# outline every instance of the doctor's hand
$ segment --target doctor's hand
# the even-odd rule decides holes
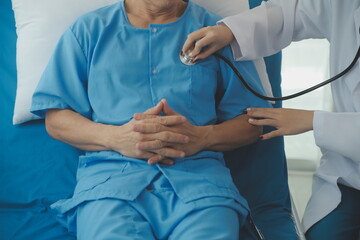
[[[313,119],[314,111],[292,109],[280,108],[247,108],[247,114],[250,118],[248,120],[250,124],[258,126],[272,126],[278,129],[261,136],[262,140],[268,139],[279,136],[300,134],[313,129]]]
[[[145,114],[135,114],[134,119],[143,121],[142,124],[137,124],[135,131],[142,133],[155,133],[159,132],[164,131],[170,132],[174,134],[180,134],[188,137],[188,141],[183,143],[177,142],[172,142],[156,140],[152,141],[144,141],[137,144],[137,148],[142,151],[154,151],[156,152],[164,148],[170,148],[175,151],[179,151],[184,152],[185,156],[189,156],[193,155],[206,148],[206,141],[207,137],[212,129],[212,126],[197,126],[193,125],[186,120],[179,124],[176,124],[164,126],[159,122],[160,119],[168,117],[178,117],[185,118],[170,108],[166,100],[163,99],[161,102],[163,103],[163,113],[167,116],[156,116],[144,113]],[[157,162],[162,160],[160,156],[155,156],[148,159],[149,164],[154,164]],[[164,157],[172,157],[167,155],[161,155]],[[148,123],[154,123],[152,124],[146,124]]]
[[[234,40],[234,36],[231,30],[224,24],[218,24],[220,25],[206,27],[189,34],[187,39],[184,44],[182,50],[183,53],[192,58],[194,58],[194,61],[205,58],[222,48],[229,44]]]

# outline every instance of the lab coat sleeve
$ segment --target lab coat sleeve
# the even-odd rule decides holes
[[[84,52],[72,30],[68,29],[63,35],[59,41],[57,46],[45,70],[33,95],[32,101],[31,112],[43,118],[45,117],[45,114],[48,109],[71,109],[88,118],[91,118],[91,108],[87,94],[87,61]]]
[[[322,111],[316,111],[314,115],[313,125],[314,127],[314,133],[316,144],[324,151],[330,151],[335,152],[341,155],[354,161],[360,162],[360,131],[359,133],[360,125],[360,113],[356,112],[352,113],[333,113]]]
[[[326,38],[329,36],[331,19],[331,7],[330,0],[271,0],[267,2],[263,2],[260,6],[242,13],[222,19],[219,23],[226,24],[233,32],[235,39],[231,44],[235,60],[252,60],[271,55],[276,53],[287,46],[292,42],[308,38]]]

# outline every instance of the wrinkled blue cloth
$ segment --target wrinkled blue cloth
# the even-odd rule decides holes
[[[233,199],[218,197],[203,198],[189,203],[185,203],[179,199],[169,182],[164,175],[158,175],[156,179],[145,189],[135,201],[127,201],[110,198],[93,201],[80,205],[77,211],[77,240],[99,239],[144,240],[166,239],[171,240],[185,240],[192,239],[201,240],[216,239],[237,240],[240,231],[239,226],[243,226],[246,219],[243,214],[239,216],[235,209],[237,204]],[[241,233],[242,239],[250,239],[246,236]]]

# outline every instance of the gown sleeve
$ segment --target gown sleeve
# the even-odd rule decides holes
[[[331,7],[330,0],[271,0],[267,2],[264,1],[260,6],[239,14],[225,18],[218,22],[225,24],[230,28],[236,38],[231,44],[235,60],[252,60],[267,56],[272,55],[289,45],[292,41],[296,41],[308,38],[329,38],[331,19]]]
[[[91,118],[91,107],[88,99],[87,90],[87,61],[85,53],[71,29],[68,29],[61,38],[47,66],[33,95],[32,102],[31,112],[43,118],[44,118],[47,109],[70,109],[88,118]]]
[[[247,89],[234,73],[230,67],[223,61],[219,60],[220,69],[219,80],[220,82],[217,93],[217,112],[218,120],[221,122],[231,119],[243,113],[244,110],[249,107],[271,107],[271,105],[268,101],[258,98]],[[252,61],[232,61],[232,62],[248,84],[256,91],[263,95],[265,95],[262,85],[254,64]],[[226,48],[220,53],[228,59],[231,60],[231,52],[230,48]]]

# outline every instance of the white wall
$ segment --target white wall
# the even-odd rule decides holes
[[[312,86],[328,78],[328,49],[329,43],[325,40],[307,40],[299,42],[293,43],[283,51],[282,74],[282,82],[283,96],[288,95]],[[288,161],[289,177],[289,184],[293,199],[300,217],[302,217],[308,200],[311,194],[312,177],[314,172],[318,165],[321,154],[319,149],[315,144],[312,131],[295,136],[289,136],[285,137],[285,147]],[[332,107],[332,100],[329,86],[317,90],[311,93],[295,99],[282,102],[285,108],[293,108],[313,110],[326,110],[331,111]]]

